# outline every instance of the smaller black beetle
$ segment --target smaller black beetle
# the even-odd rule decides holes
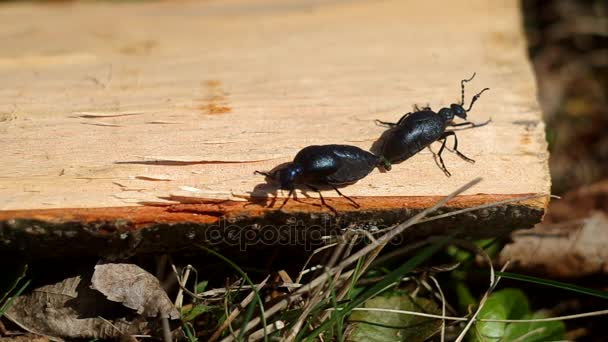
[[[391,164],[404,161],[436,141],[442,141],[442,145],[437,154],[439,158],[442,170],[448,177],[452,176],[445,166],[441,155],[446,145],[447,136],[454,136],[453,152],[466,161],[474,163],[474,160],[467,157],[458,151],[458,141],[454,130],[446,130],[447,127],[458,127],[469,126],[463,129],[478,127],[488,124],[491,120],[478,124],[467,121],[455,124],[453,120],[456,116],[466,120],[467,114],[483,92],[490,89],[486,87],[473,97],[468,109],[464,109],[464,83],[471,81],[475,76],[475,72],[472,77],[461,81],[461,100],[459,104],[451,104],[449,108],[441,108],[437,114],[428,107],[421,108],[415,107],[415,112],[403,115],[397,123],[392,123],[376,120],[377,123],[391,127],[390,131],[382,146],[380,158],[382,164],[386,170],[391,170]]]
[[[295,198],[295,184],[302,184],[319,193],[322,204],[336,212],[331,206],[327,205],[320,191],[315,185],[332,187],[339,195],[347,199],[358,209],[359,205],[352,199],[340,192],[337,187],[354,183],[368,175],[379,163],[379,157],[356,146],[331,144],[333,145],[313,145],[304,148],[296,154],[293,161],[270,172],[255,171],[255,173],[263,175],[279,183],[281,189],[289,190],[289,194],[280,207],[281,209],[293,195]]]

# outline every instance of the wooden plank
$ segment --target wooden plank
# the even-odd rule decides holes
[[[368,149],[384,130],[374,124],[374,119],[395,121],[415,104],[429,104],[436,109],[457,101],[460,94],[459,81],[477,71],[477,78],[468,84],[467,97],[483,87],[490,87],[469,115],[472,121],[494,120],[489,126],[458,133],[460,150],[477,161],[473,166],[447,152],[444,159],[453,176],[445,177],[427,149],[386,173],[378,171],[342,191],[363,204],[359,212],[338,197],[329,199],[339,210],[352,214],[373,213],[386,223],[405,217],[475,177],[483,176],[485,180],[454,205],[459,207],[527,194],[545,194],[543,199],[523,203],[525,220],[508,221],[509,230],[529,226],[540,220],[548,199],[550,185],[544,129],[535,95],[535,83],[527,57],[517,1],[460,0],[447,5],[441,1],[337,1],[324,3],[237,0],[216,2],[80,3],[46,5],[17,3],[1,4],[0,19],[8,29],[0,35],[0,133],[0,145],[5,151],[0,169],[0,231],[12,231],[18,219],[51,222],[131,221],[130,227],[155,225],[149,214],[154,211],[160,222],[214,222],[226,216],[249,220],[274,213],[262,203],[247,205],[249,196],[274,196],[275,188],[264,184],[263,177],[253,175],[253,170],[268,170],[291,159],[298,150],[310,144],[346,143]],[[289,213],[318,213],[317,207],[290,201],[285,211]],[[386,216],[391,211],[401,215]]]

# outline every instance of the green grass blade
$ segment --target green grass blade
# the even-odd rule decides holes
[[[4,303],[0,309],[0,317],[2,317],[11,305],[15,298],[19,297],[24,290],[28,287],[31,281],[31,280],[32,279],[28,280]]]
[[[0,304],[5,302],[5,301],[11,293],[15,290],[18,285],[20,281],[24,279],[26,275],[27,269],[28,268],[27,264],[23,264],[21,272],[19,272],[19,274],[9,289],[5,292],[0,300]],[[13,272],[9,272],[9,277],[11,273]],[[8,274],[4,274],[5,277]]]
[[[237,265],[229,259],[225,257],[217,252],[204,246],[199,245],[199,247],[221,259],[235,269],[245,280],[251,287],[254,292],[254,296],[259,305],[260,309],[260,313],[261,319],[263,325],[264,333],[264,341],[267,342],[268,340],[268,336],[266,330],[267,325],[264,313],[264,306],[258,291],[255,284],[254,284],[245,272]],[[253,315],[254,310],[255,306],[250,304],[245,314],[242,326],[239,335],[236,340],[239,341],[243,340],[245,332],[245,328],[251,319]]]
[[[608,299],[608,292],[604,291],[596,290],[583,287],[575,285],[552,280],[545,279],[531,276],[523,275],[507,272],[496,272],[496,275],[505,278],[529,282],[547,286],[569,290],[570,291],[597,297],[604,299]]]

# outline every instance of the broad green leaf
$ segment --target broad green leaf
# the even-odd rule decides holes
[[[513,288],[509,288],[497,291],[490,295],[477,316],[478,319],[494,319],[498,320],[511,319],[519,319],[526,315],[529,311],[529,306],[528,301],[525,295],[521,290]],[[507,327],[507,323],[493,322],[478,322],[475,326],[472,336],[472,341],[502,341]]]
[[[368,341],[372,342],[377,341],[424,341],[437,332],[441,325],[441,321],[436,319],[405,314],[374,311],[353,311],[348,319],[351,324],[352,331],[346,339],[348,341]],[[364,305],[365,308],[378,308],[403,310],[437,314],[441,314],[441,311],[434,302],[421,298],[414,299],[405,294],[393,292],[387,295],[379,296],[366,301]]]
[[[509,323],[505,332],[504,341],[511,341],[516,340],[520,342],[532,342],[553,341],[564,340],[565,330],[565,326],[563,322],[559,321],[553,322],[543,322],[521,323]],[[538,313],[524,315],[521,319],[533,319],[546,318],[545,314],[541,312],[536,312]]]

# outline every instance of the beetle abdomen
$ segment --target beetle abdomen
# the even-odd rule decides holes
[[[328,176],[328,181],[333,184],[344,184],[356,182],[369,174],[379,163],[379,157],[378,157],[371,153],[354,146],[344,145],[340,145],[343,147],[334,149],[334,154],[339,162],[339,167],[332,175]]]
[[[294,157],[294,162],[302,166],[304,170],[305,179],[319,183],[345,184],[355,182],[369,174],[378,163],[379,158],[372,154],[355,146],[345,145],[313,145],[303,149]]]

